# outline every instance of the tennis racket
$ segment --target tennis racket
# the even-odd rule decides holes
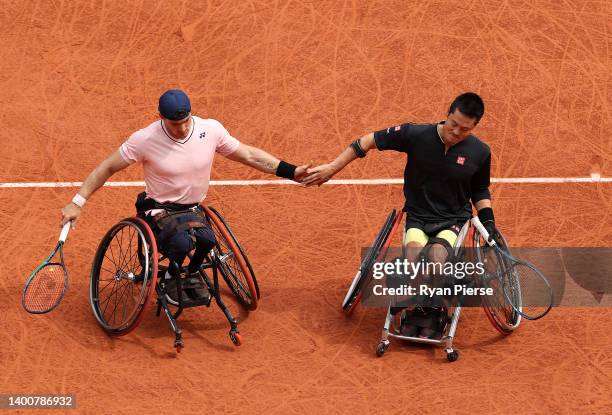
[[[68,275],[63,256],[63,247],[71,226],[71,222],[67,222],[62,228],[57,245],[50,255],[41,265],[36,268],[27,281],[22,296],[22,306],[28,312],[34,314],[43,314],[49,312],[59,305],[68,287]],[[59,250],[59,262],[54,258]]]
[[[554,301],[554,292],[549,282],[542,272],[529,262],[518,259],[512,256],[507,248],[501,245],[493,238],[489,241],[489,234],[478,218],[474,217],[472,222],[489,246],[488,248],[494,250],[497,255],[495,266],[485,266],[485,278],[496,282],[496,284],[486,284],[497,287],[497,291],[502,291],[505,302],[511,306],[512,310],[528,320],[537,320],[545,316],[552,308]]]
[[[385,256],[391,242],[389,238],[398,227],[403,215],[403,211],[398,212],[394,209],[388,216],[384,224],[362,262],[359,269],[354,278],[342,303],[342,307],[346,314],[350,315],[354,309],[360,302],[363,294],[363,290],[371,279],[373,265],[376,260],[379,260]]]

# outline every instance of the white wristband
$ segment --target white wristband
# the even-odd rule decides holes
[[[86,199],[78,193],[73,197],[72,202],[73,203],[81,208],[85,205],[86,201]]]

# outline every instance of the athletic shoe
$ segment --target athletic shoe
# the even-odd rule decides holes
[[[400,334],[404,336],[411,337],[416,337],[419,335],[420,327],[414,324],[409,323],[410,318],[415,316],[419,312],[415,309],[409,310],[407,309],[402,312],[400,320]]]
[[[442,321],[445,318],[443,308],[429,308],[429,307],[424,310],[428,318],[431,322],[430,327],[425,327],[421,328],[419,335],[420,338],[436,340],[442,339],[443,335],[443,330],[445,329],[446,323]]]
[[[211,295],[206,284],[202,280],[198,272],[194,272],[186,279],[182,286],[188,287],[184,290],[187,294],[192,300],[204,300],[210,301]]]
[[[164,289],[166,293],[165,297],[167,301],[171,304],[175,306],[179,306],[178,295],[178,290],[176,278],[171,278],[169,279],[164,279],[163,282]],[[191,301],[189,297],[186,293],[185,290],[182,290],[181,297],[181,301],[184,303]]]

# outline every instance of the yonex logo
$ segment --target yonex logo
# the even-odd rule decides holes
[[[458,156],[456,162],[456,163],[460,165],[464,165],[465,161],[466,160],[464,156]]]
[[[199,137],[200,139],[204,139],[206,134],[206,132],[201,132],[203,133],[200,133]]]

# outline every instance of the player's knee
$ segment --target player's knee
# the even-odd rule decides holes
[[[431,245],[429,251],[428,249],[427,261],[431,263],[444,264],[447,260],[449,256],[449,252],[445,246],[439,243],[435,243]]]
[[[178,232],[167,240],[164,247],[164,250],[166,254],[171,260],[176,262],[180,265],[183,261],[189,252],[193,249],[194,245],[193,239],[191,237],[187,232]]]
[[[413,262],[417,262],[421,256],[422,251],[425,245],[420,242],[414,241],[410,241],[404,245],[403,256],[409,261]]]
[[[423,250],[423,256],[425,260],[430,262],[437,263],[444,263],[448,261],[454,261],[454,251],[452,246],[446,239],[435,237],[437,238],[431,238],[427,246]]]
[[[196,231],[194,235],[196,239],[196,244],[197,248],[202,250],[205,252],[209,251],[216,245],[217,241],[213,231],[211,228],[206,227],[204,228],[200,228]]]

